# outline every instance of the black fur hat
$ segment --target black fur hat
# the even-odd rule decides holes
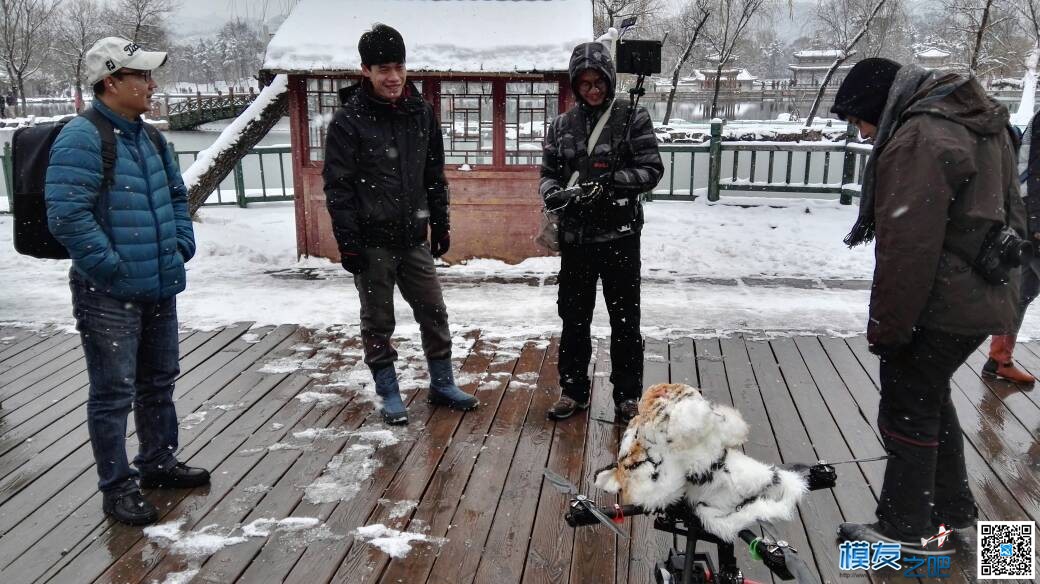
[[[405,63],[406,51],[404,42],[400,33],[392,27],[377,23],[371,30],[364,33],[359,40],[358,48],[362,63],[367,66],[389,63]]]

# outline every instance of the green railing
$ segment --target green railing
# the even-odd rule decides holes
[[[855,142],[856,130],[851,126],[842,142],[792,142],[724,141],[722,137],[722,123],[712,124],[709,141],[698,144],[661,144],[660,149],[665,165],[665,177],[648,199],[671,200],[689,200],[705,194],[709,201],[718,201],[723,192],[744,193],[783,193],[817,195],[837,195],[842,204],[850,204],[859,193],[863,168],[872,146]],[[205,205],[237,205],[244,208],[250,202],[286,201],[293,199],[290,146],[267,146],[253,148],[207,200]],[[11,161],[9,145],[5,145],[2,158],[6,192],[11,192]],[[182,151],[177,153],[183,169],[197,158],[199,151]],[[277,171],[272,167],[277,157]]]
[[[293,191],[291,173],[291,150],[290,146],[259,146],[250,150],[248,154],[237,162],[232,172],[207,199],[204,205],[237,205],[244,208],[249,203],[283,201],[293,200]],[[178,161],[182,162],[185,157],[191,157],[188,164],[181,163],[181,168],[186,168],[197,159],[200,151],[177,151]],[[259,185],[247,186],[246,176],[248,170],[249,177],[259,177]],[[271,167],[277,158],[277,170]],[[287,174],[287,163],[289,170]]]
[[[665,165],[665,177],[648,198],[662,200],[689,200],[703,194],[711,201],[718,201],[723,191],[747,193],[783,193],[821,195],[837,194],[842,204],[850,204],[859,193],[863,165],[871,150],[870,146],[855,142],[856,130],[851,126],[842,142],[792,142],[722,141],[722,123],[712,124],[709,141],[698,144],[661,144],[660,149]]]
[[[232,172],[207,199],[204,205],[235,205],[245,207],[250,203],[294,200],[291,171],[291,148],[287,146],[261,146],[251,149],[245,157],[237,162]],[[3,187],[0,197],[4,202],[0,203],[0,213],[10,212],[10,201],[8,195],[13,189],[12,161],[10,144],[4,144],[0,160],[4,178]],[[198,157],[199,151],[178,151],[177,156],[182,168],[186,168]],[[246,179],[247,169],[249,177],[259,177],[259,184],[249,184]],[[186,156],[191,158],[188,164],[184,164]],[[271,166],[277,163],[277,170]]]

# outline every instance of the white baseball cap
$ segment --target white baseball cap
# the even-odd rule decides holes
[[[91,86],[122,68],[134,69],[144,71],[151,71],[163,65],[167,59],[167,52],[160,52],[144,51],[134,42],[121,37],[107,37],[99,40],[86,52],[84,60],[87,82]]]

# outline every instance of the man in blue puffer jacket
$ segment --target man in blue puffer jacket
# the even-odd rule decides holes
[[[46,195],[49,229],[68,250],[72,261],[70,280],[74,315],[80,332],[90,380],[87,420],[105,513],[122,522],[135,525],[150,524],[158,519],[157,509],[142,497],[140,488],[182,488],[209,484],[209,472],[177,462],[178,429],[173,397],[174,383],[178,373],[178,326],[175,296],[185,288],[185,263],[195,254],[195,244],[187,204],[187,193],[174,157],[163,141],[159,153],[139,117],[148,110],[155,87],[151,74],[166,61],[166,53],[145,51],[127,39],[110,37],[99,40],[85,55],[87,77],[95,92],[94,108],[113,126],[117,152],[111,185],[104,185],[101,137],[97,126],[83,116],[72,120],[62,130],[52,146],[46,180]],[[140,447],[131,469],[126,454],[126,424],[132,408]]]

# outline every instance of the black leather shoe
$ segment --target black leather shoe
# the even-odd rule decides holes
[[[616,422],[626,425],[638,414],[638,400],[634,399],[630,399],[620,402],[615,408],[615,418]]]
[[[192,488],[206,485],[210,483],[210,475],[207,470],[188,466],[183,463],[178,462],[175,466],[162,472],[157,473],[141,474],[140,482],[141,488]]]
[[[136,526],[152,524],[158,520],[158,512],[155,506],[145,500],[140,490],[135,489],[125,493],[103,493],[103,510],[105,514],[122,523]]]

